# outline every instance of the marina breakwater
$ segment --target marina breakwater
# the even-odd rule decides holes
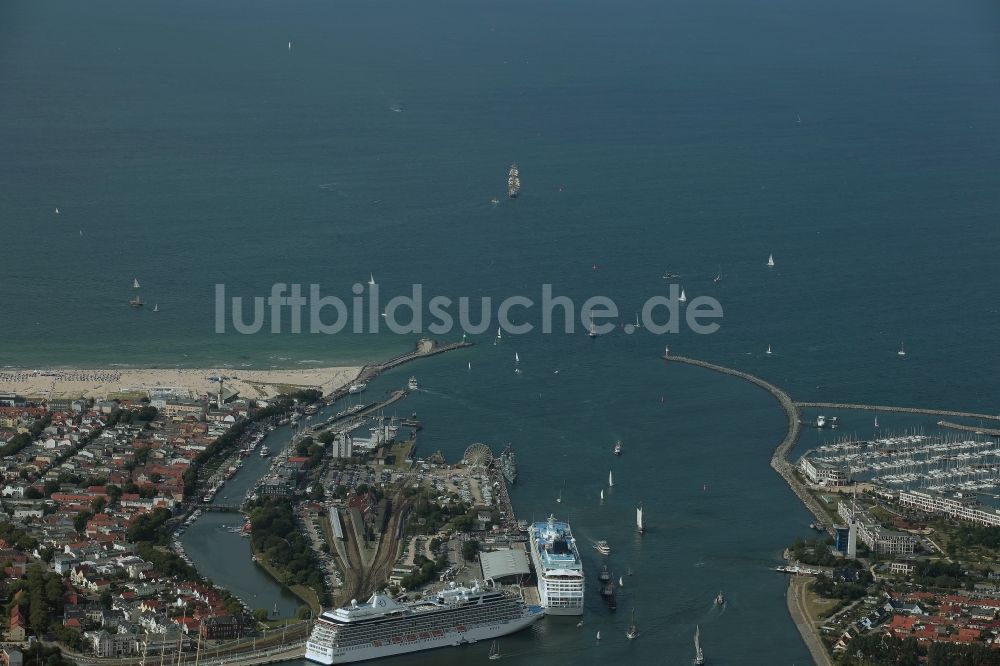
[[[821,402],[795,402],[794,405],[798,408],[814,408],[877,411],[886,412],[918,414],[986,420],[1000,422],[1000,415],[995,415],[949,410],[864,404]],[[672,356],[670,360],[676,360]]]
[[[826,531],[833,535],[833,522],[830,516],[818,503],[801,480],[794,474],[794,466],[788,459],[788,455],[799,438],[802,424],[798,410],[814,408],[875,411],[942,416],[1000,422],[1000,415],[994,415],[964,411],[867,404],[823,402],[796,402],[783,390],[760,378],[745,372],[688,357],[670,355],[662,357],[669,363],[682,363],[704,368],[745,380],[765,390],[775,398],[786,414],[788,431],[775,448],[770,461],[771,466],[778,472]],[[939,425],[943,427],[1000,437],[1000,429],[991,429],[940,421]]]
[[[328,405],[348,395],[350,385],[369,381],[376,378],[382,373],[419,358],[424,358],[471,346],[475,343],[463,339],[459,342],[440,344],[428,338],[422,338],[416,342],[414,350],[397,356],[380,363],[368,364],[363,366],[353,381],[333,391],[323,398]]]
[[[967,432],[971,432],[978,435],[984,435],[992,437],[1000,437],[1000,429],[990,428],[985,428],[977,426],[972,426],[945,421],[938,421],[938,426],[944,428]]]
[[[798,406],[785,391],[758,377],[742,371],[687,357],[670,355],[662,357],[669,363],[682,363],[703,368],[742,379],[761,388],[771,394],[777,401],[785,413],[787,422],[786,434],[774,449],[770,462],[771,467],[782,477],[800,500],[829,533],[833,535],[833,521],[809,492],[803,483],[795,476],[793,466],[788,460],[788,455],[800,436],[801,428]]]

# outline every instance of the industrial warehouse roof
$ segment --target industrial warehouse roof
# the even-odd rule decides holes
[[[531,572],[526,552],[522,549],[504,549],[495,551],[480,553],[480,561],[484,579],[499,579],[510,576],[526,576]]]

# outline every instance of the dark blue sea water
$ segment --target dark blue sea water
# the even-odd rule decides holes
[[[664,271],[678,272],[689,297],[712,294],[726,311],[718,334],[669,336],[672,350],[758,373],[801,399],[868,401],[995,411],[998,226],[1000,199],[1000,9],[989,0],[825,3],[778,0],[641,1],[356,3],[239,1],[148,3],[51,1],[0,4],[0,324],[0,366],[82,365],[305,367],[376,360],[409,348],[415,335],[216,335],[213,290],[221,282],[234,295],[265,296],[274,282],[315,283],[344,298],[372,272],[387,297],[421,283],[429,296],[538,296],[543,282],[578,301],[598,293],[616,298],[627,321],[649,296],[665,292]],[[527,519],[558,510],[582,539],[608,539],[613,567],[635,569],[618,617],[609,617],[592,593],[583,630],[554,618],[507,642],[504,652],[524,663],[688,660],[696,622],[713,664],[808,663],[808,655],[785,611],[784,581],[766,570],[810,519],[766,462],[784,424],[771,398],[731,379],[660,362],[664,338],[620,332],[593,340],[578,335],[479,336],[476,347],[387,374],[371,389],[377,393],[417,375],[423,389],[399,408],[426,419],[420,450],[442,449],[453,460],[472,441],[513,442],[522,465],[514,506]],[[506,168],[518,161],[524,192],[514,203],[504,197]],[[158,315],[125,307],[135,276]],[[640,541],[629,526],[637,501],[647,506],[651,532]],[[644,636],[631,645],[622,636],[629,607],[636,609]],[[486,645],[433,655],[444,663],[486,656]],[[596,497],[612,465],[619,483],[602,507]],[[866,429],[869,417],[844,414],[845,428]],[[731,601],[720,615],[710,605],[720,587]],[[620,436],[628,453],[613,460],[609,445]],[[606,638],[598,649],[588,643],[598,627]],[[915,418],[896,423],[899,428],[929,425]],[[524,374],[512,372],[515,350]]]

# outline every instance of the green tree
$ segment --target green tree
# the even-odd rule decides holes
[[[478,540],[471,539],[464,542],[461,550],[463,558],[467,561],[474,561],[480,549],[480,544]]]
[[[89,512],[80,512],[75,516],[74,521],[74,527],[77,531],[82,533],[85,529],[87,523],[93,516],[93,514]]]

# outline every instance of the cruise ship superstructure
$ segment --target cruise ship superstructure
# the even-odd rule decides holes
[[[383,594],[375,594],[363,605],[353,601],[349,605],[322,613],[315,623],[307,644],[305,659],[322,664],[350,663],[440,647],[453,646],[496,638],[528,627],[544,615],[542,607],[527,605],[519,596],[491,583],[481,585],[477,583],[467,587],[452,587],[417,601],[401,603]]]
[[[583,614],[584,594],[584,576],[583,567],[577,545],[568,523],[557,521],[551,514],[547,521],[534,523],[529,530],[529,539],[532,561],[537,575],[539,599],[547,614],[558,615],[579,615]]]

